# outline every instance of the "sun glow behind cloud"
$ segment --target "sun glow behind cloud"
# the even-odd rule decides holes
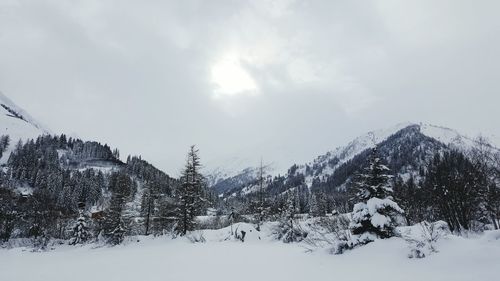
[[[258,89],[256,82],[244,67],[239,56],[230,54],[225,56],[214,64],[211,69],[211,82],[215,85],[214,90],[215,97],[228,96],[234,96],[242,94],[256,94]]]

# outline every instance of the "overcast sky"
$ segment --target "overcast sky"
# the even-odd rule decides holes
[[[83,138],[105,142],[127,154],[138,154],[174,176],[181,168],[189,145],[198,144],[204,163],[216,163],[233,156],[243,157],[256,164],[262,155],[266,161],[276,161],[282,164],[307,161],[370,130],[388,127],[406,121],[430,123],[450,127],[472,136],[481,132],[487,136],[500,137],[500,36],[500,1],[305,1],[296,0],[260,1],[217,1],[213,0],[151,1],[96,0],[68,1],[18,1],[0,0],[0,90],[53,131],[77,135]]]

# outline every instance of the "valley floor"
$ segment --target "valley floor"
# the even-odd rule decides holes
[[[116,247],[103,247],[94,249],[89,245],[82,247],[61,246],[52,251],[36,253],[21,248],[0,250],[0,281],[68,281],[104,280],[109,281],[167,280],[171,281],[196,280],[238,281],[263,280],[283,281],[328,280],[382,280],[386,281],[417,280],[435,281],[452,280],[498,280],[498,264],[500,260],[500,232],[488,232],[479,237],[469,238],[450,236],[440,241],[437,246],[439,252],[422,259],[407,259],[409,250],[405,241],[399,238],[378,241],[341,255],[329,255],[325,249],[308,252],[304,244],[287,244],[267,238],[260,240],[251,234],[245,243],[233,240],[229,241],[219,241],[225,234],[218,230],[205,233],[207,242],[194,244],[185,239],[139,237],[140,242],[132,242]]]

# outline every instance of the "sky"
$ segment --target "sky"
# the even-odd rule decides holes
[[[308,161],[370,130],[390,127],[403,122],[424,122],[453,128],[470,136],[481,134],[495,141],[500,140],[500,88],[499,84],[500,62],[500,1],[336,1],[266,0],[261,1],[199,0],[164,1],[85,0],[79,1],[20,1],[0,0],[0,90],[52,131],[103,142],[120,149],[122,156],[129,154],[140,155],[168,173],[177,175],[182,167],[189,145],[197,144],[202,160],[208,168],[227,164],[236,158],[257,166],[261,158],[282,167]]]

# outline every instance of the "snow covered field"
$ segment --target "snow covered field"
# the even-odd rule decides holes
[[[207,243],[192,243],[184,238],[173,240],[167,237],[139,237],[140,242],[130,242],[125,245],[92,249],[89,245],[82,247],[61,246],[52,251],[35,253],[19,248],[8,250],[0,249],[0,281],[35,281],[39,280],[62,281],[106,280],[110,281],[165,280],[179,281],[186,280],[215,280],[219,281],[276,280],[290,281],[299,280],[396,280],[440,280],[498,280],[498,270],[497,266],[500,261],[500,232],[487,232],[480,237],[466,238],[451,236],[438,242],[437,247],[439,252],[422,259],[407,259],[409,250],[405,241],[399,238],[380,240],[341,255],[330,255],[324,249],[308,252],[305,244],[285,244],[267,237],[261,237],[256,233],[248,233],[245,243],[233,240],[223,241],[228,235],[228,229],[203,232]]]

